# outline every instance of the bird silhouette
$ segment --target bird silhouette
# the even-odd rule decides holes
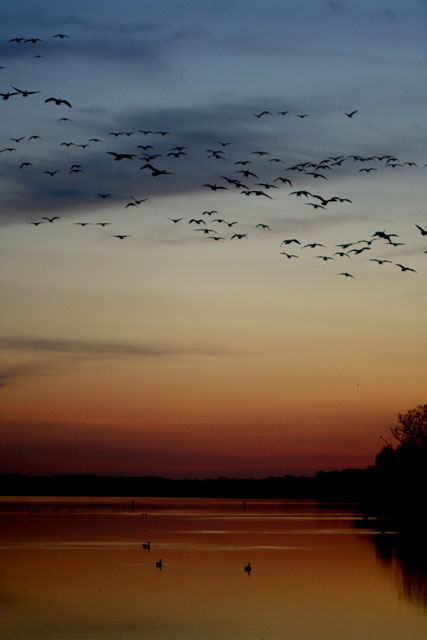
[[[18,88],[11,85],[13,89],[24,97],[28,97],[30,95],[37,94],[35,93],[39,93],[42,91],[34,91],[22,90]]]
[[[398,263],[396,263],[396,266],[400,268],[402,272],[410,271],[416,273],[418,272],[415,269],[402,265]]]
[[[0,91],[0,97],[1,95],[2,99],[6,101],[7,100],[12,96],[17,95],[19,95],[18,92],[11,92],[1,93]]]
[[[420,226],[421,225],[416,224],[415,225],[418,229],[420,232],[422,236],[427,236],[427,230]]]
[[[56,104],[54,105],[60,106],[62,103],[70,108],[72,107],[71,103],[67,100],[59,98],[51,97],[43,101],[46,103],[53,102]]]
[[[114,161],[119,161],[124,159],[128,159],[132,160],[135,156],[134,154],[123,153],[109,152],[105,152],[107,153],[113,156],[114,156]]]
[[[55,216],[51,218],[47,217],[43,217],[42,220],[46,220],[50,223],[52,223],[56,220],[60,219],[60,217],[59,216]]]
[[[352,118],[358,111],[356,110],[354,110],[348,113],[346,111],[345,114],[348,118]]]

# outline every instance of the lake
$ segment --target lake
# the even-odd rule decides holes
[[[252,500],[140,498],[0,498],[0,558],[1,566],[0,631],[2,640],[368,640],[427,639],[427,591],[424,541],[410,539],[394,530],[390,522],[360,514],[354,506],[303,500]],[[243,570],[250,561],[252,571]],[[141,547],[150,540],[149,550]],[[155,566],[161,558],[162,568]]]

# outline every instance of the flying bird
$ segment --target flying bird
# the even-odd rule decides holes
[[[68,100],[52,97],[50,97],[43,102],[47,103],[49,102],[53,102],[58,106],[62,105],[60,104],[64,104],[67,106],[71,108],[72,106]]]
[[[285,257],[289,259],[294,258],[298,258],[300,257],[295,254],[289,254],[285,252],[281,252],[281,254],[285,256]]]
[[[424,228],[417,224],[414,225],[419,229],[419,230],[422,236],[427,236],[427,230],[424,229]]]
[[[50,223],[53,223],[55,220],[60,219],[59,216],[55,216],[51,218],[47,217],[43,217],[42,220],[46,220]]]
[[[8,100],[11,96],[16,95],[18,95],[18,92],[11,92],[1,93],[0,91],[0,96],[1,96],[3,100]]]
[[[354,110],[348,113],[346,111],[345,114],[348,118],[352,118],[358,111],[356,110]]]
[[[396,266],[400,268],[402,272],[411,271],[415,273],[417,273],[418,272],[414,269],[397,263],[396,262]]]
[[[39,93],[42,91],[34,91],[22,90],[18,88],[11,85],[13,89],[24,97],[28,97],[30,95],[37,94],[35,93]]]
[[[135,156],[134,154],[121,153],[111,152],[105,152],[107,153],[114,156],[114,161],[119,161],[123,159],[128,159],[132,160]]]
[[[215,184],[204,184],[203,186],[210,188],[210,189],[215,191],[220,189],[221,190],[226,190],[227,188],[228,187],[220,186],[219,186]]]

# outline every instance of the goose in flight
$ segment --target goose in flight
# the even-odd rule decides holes
[[[252,195],[252,194],[259,197],[259,196],[263,196],[268,198],[270,199],[274,199],[263,191],[261,190],[242,190],[241,193],[248,196]]]
[[[292,239],[286,239],[281,242],[280,246],[284,245],[282,244],[289,245],[295,243],[300,245],[301,244],[300,241],[294,238],[290,238]]]
[[[55,216],[51,218],[47,217],[43,217],[42,220],[46,220],[50,223],[53,223],[55,220],[60,219],[59,216]]]
[[[128,235],[122,234],[118,234],[113,236],[114,237],[122,240],[128,237],[131,237],[131,234],[126,234]]]
[[[290,187],[292,187],[292,183],[290,179],[279,176],[279,177],[274,180],[275,181],[281,181],[283,184],[288,183]]]
[[[176,224],[177,223],[183,219],[184,218],[169,218],[169,220],[170,220]]]
[[[385,264],[383,263],[388,263],[392,264],[392,261],[383,259],[370,259],[370,261],[373,261],[379,264],[380,265]]]
[[[306,203],[305,202],[306,206],[311,206],[315,209],[326,209],[326,206],[321,204],[313,203],[309,202],[311,203]]]
[[[237,173],[241,173],[247,178],[251,176],[258,178],[258,176],[254,173],[247,169],[243,170],[239,170],[235,172]]]
[[[47,175],[53,176],[59,172],[60,172],[60,170],[56,170],[52,171],[47,170],[43,172],[45,173],[43,174],[49,174]]]
[[[279,252],[287,258],[289,259],[294,258],[298,258],[300,257],[295,254],[289,254],[286,252]]]
[[[1,96],[3,100],[8,100],[11,96],[16,95],[18,95],[18,92],[11,92],[1,93],[0,91],[0,96]]]
[[[427,236],[427,230],[424,229],[424,228],[417,224],[414,225],[418,228],[418,229],[420,232],[422,236]]]
[[[357,110],[353,110],[353,111],[347,113],[346,111],[345,114],[348,118],[352,118],[358,111]]]
[[[111,196],[113,194],[109,193],[105,193],[107,194],[101,193],[97,193],[96,195],[102,199],[105,199]]]
[[[71,103],[67,100],[53,97],[51,97],[43,101],[46,103],[53,102],[56,104],[54,105],[60,106],[62,103],[70,108],[72,107]]]
[[[133,201],[134,201],[136,205],[140,205],[143,201],[144,202],[148,200],[148,198],[136,199],[134,196],[130,195],[130,199],[131,197]]]
[[[247,234],[239,234],[235,233],[231,236],[231,240],[235,238],[239,239],[247,238]]]
[[[258,224],[257,224],[255,228],[259,228],[267,230],[271,230],[270,226],[266,224],[260,223]]]
[[[114,156],[114,161],[119,161],[123,159],[128,159],[132,160],[135,156],[134,154],[123,153],[109,152],[105,152],[107,153]]]
[[[226,190],[227,188],[228,187],[220,186],[219,186],[215,184],[204,184],[203,186],[207,187],[214,191],[219,190]]]
[[[294,191],[289,193],[288,195],[296,195],[296,197],[300,197],[303,196],[307,198],[308,197],[315,197],[311,193],[305,190],[297,190],[299,191]]]
[[[410,271],[416,273],[418,272],[415,269],[402,265],[398,263],[396,263],[396,266],[400,268],[402,272]]]
[[[13,89],[24,97],[28,97],[30,95],[37,94],[35,93],[39,93],[42,91],[34,91],[22,90],[18,88],[11,85]]]
[[[342,272],[336,275],[341,275],[347,277],[349,277],[355,279],[355,277],[351,274],[347,272]]]

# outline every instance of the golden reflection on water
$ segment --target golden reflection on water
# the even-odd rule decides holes
[[[353,527],[356,514],[347,508],[323,507],[304,501],[248,501],[244,510],[240,501],[140,499],[130,510],[130,500],[93,499],[54,504],[45,499],[37,502],[39,510],[26,512],[24,503],[3,505],[0,550],[2,569],[0,610],[3,640],[53,639],[193,640],[256,640],[383,639],[422,638],[425,631],[425,610],[408,591],[403,599],[375,540],[375,529]],[[248,561],[254,567],[250,575],[243,571]],[[142,549],[141,543],[151,540],[151,550]],[[154,566],[161,557],[162,570]]]

